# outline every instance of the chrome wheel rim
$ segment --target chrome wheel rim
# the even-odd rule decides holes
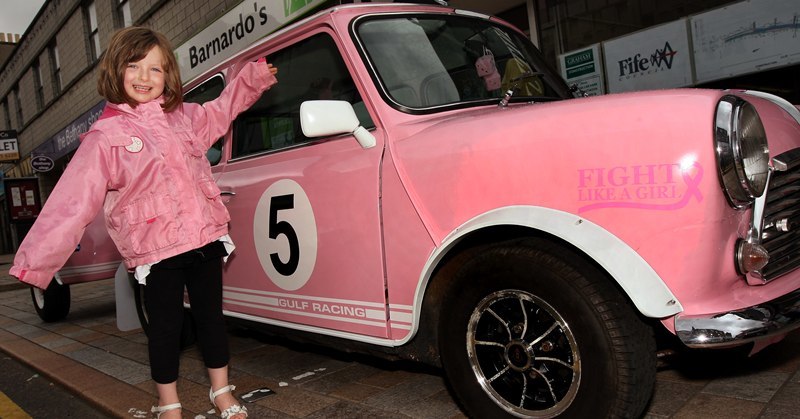
[[[581,359],[573,332],[558,312],[543,300],[532,294],[521,290],[502,290],[488,295],[477,305],[469,320],[467,331],[467,350],[470,365],[479,383],[493,401],[505,411],[515,416],[548,418],[557,416],[564,412],[575,399],[581,378]]]

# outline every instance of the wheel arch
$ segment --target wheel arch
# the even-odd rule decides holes
[[[442,244],[431,254],[421,277],[415,298],[416,343],[425,342],[428,354],[435,350],[436,344],[435,339],[442,299],[448,295],[449,280],[463,262],[487,246],[510,240],[531,237],[540,237],[558,242],[567,246],[596,265],[613,280],[642,315],[651,318],[662,318],[671,316],[684,310],[680,303],[664,282],[644,259],[623,241],[602,227],[574,214],[548,208],[527,206],[514,206],[493,210],[472,219],[460,226],[442,240]]]

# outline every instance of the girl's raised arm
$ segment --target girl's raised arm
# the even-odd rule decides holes
[[[184,108],[191,119],[194,132],[203,143],[204,150],[210,148],[213,143],[228,130],[231,123],[237,115],[250,107],[261,97],[262,93],[278,82],[275,76],[276,69],[266,63],[265,59],[263,58],[255,62],[247,63],[225,88],[219,97],[200,106],[184,104]]]

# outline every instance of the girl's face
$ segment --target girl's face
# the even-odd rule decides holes
[[[165,85],[165,78],[162,53],[159,47],[155,46],[150,50],[145,57],[136,62],[128,63],[124,75],[124,89],[127,95],[138,103],[145,103],[156,99],[162,95]]]

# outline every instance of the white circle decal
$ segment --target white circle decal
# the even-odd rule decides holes
[[[290,291],[296,290],[304,286],[313,272],[317,255],[317,230],[313,209],[305,192],[297,182],[289,179],[282,179],[271,185],[262,195],[256,207],[254,223],[254,241],[261,266],[272,282],[282,289]]]

